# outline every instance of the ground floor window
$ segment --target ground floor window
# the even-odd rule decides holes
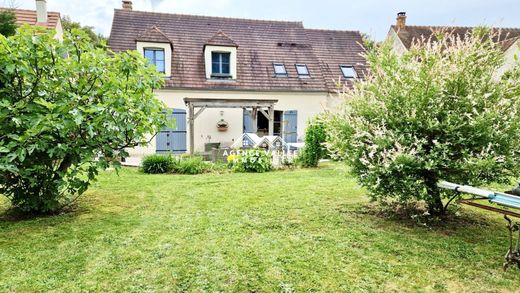
[[[258,135],[262,136],[267,135],[268,135],[269,131],[269,119],[264,115],[258,112],[257,127]],[[282,132],[282,127],[283,111],[274,110],[274,135],[277,136],[281,136]]]
[[[273,134],[277,136],[281,136],[285,141],[293,143],[297,142],[298,116],[298,111],[296,110],[279,111],[275,110],[274,117],[274,125]],[[264,136],[269,134],[269,119],[259,112],[257,115],[256,128],[256,134],[260,136]],[[253,124],[254,122],[251,115],[250,111],[244,109],[243,116],[243,132],[246,133],[254,132],[255,128]]]

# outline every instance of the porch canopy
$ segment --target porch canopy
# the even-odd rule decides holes
[[[263,99],[215,99],[207,98],[209,99],[195,98],[184,98],[184,102],[188,108],[189,134],[189,139],[190,145],[189,150],[190,154],[194,154],[194,121],[206,108],[242,108],[252,117],[253,123],[253,132],[257,133],[257,116],[260,111],[269,121],[268,132],[271,137],[274,133],[274,106],[279,100]],[[194,111],[197,107],[197,112]]]

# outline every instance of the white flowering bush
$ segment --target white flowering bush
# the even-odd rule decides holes
[[[435,39],[418,41],[408,52],[397,56],[387,43],[366,54],[371,71],[366,80],[356,82],[353,90],[345,90],[342,94],[346,101],[341,112],[330,117],[327,124],[328,146],[331,152],[348,163],[361,184],[367,189],[374,200],[396,199],[404,203],[417,200],[426,201],[430,213],[439,215],[446,212],[441,199],[446,196],[435,184],[442,179],[464,184],[479,185],[490,182],[508,182],[520,173],[520,67],[518,63],[499,76],[498,70],[504,63],[502,48],[496,39],[502,37],[484,28],[478,28],[464,37],[448,34],[437,34]]]

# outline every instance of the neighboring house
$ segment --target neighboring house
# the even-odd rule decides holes
[[[465,36],[467,32],[472,30],[474,27],[426,26],[412,26],[406,24],[406,12],[399,12],[397,15],[396,24],[391,26],[386,39],[391,42],[394,50],[398,53],[402,53],[408,51],[415,42],[423,38],[427,39],[433,36],[434,33],[442,31],[443,32],[450,32],[461,36]],[[504,52],[505,62],[503,66],[498,71],[498,73],[502,73],[513,65],[515,61],[515,55],[520,55],[520,28],[493,28],[499,34],[496,41],[500,43]]]
[[[164,129],[153,139],[150,147],[130,150],[132,157],[158,152],[168,152],[181,153],[191,151],[199,152],[204,150],[205,143],[219,143],[223,146],[229,146],[244,133],[255,133],[260,136],[280,135],[288,142],[301,141],[309,119],[323,111],[336,107],[339,99],[335,93],[340,85],[346,83],[348,87],[354,78],[363,78],[367,65],[361,54],[364,50],[360,33],[356,31],[341,31],[306,29],[301,22],[256,20],[132,11],[132,1],[123,1],[123,9],[116,9],[108,44],[113,51],[137,50],[165,75],[166,85],[156,92],[159,99],[165,102],[168,108],[167,113],[176,119],[176,129]]]
[[[26,24],[45,27],[49,29],[54,29],[56,32],[55,38],[59,40],[63,40],[63,31],[60,14],[59,12],[48,12],[47,9],[46,0],[36,0],[36,10],[12,9],[16,17],[16,24],[21,25]],[[7,8],[0,8],[0,10],[4,10]]]

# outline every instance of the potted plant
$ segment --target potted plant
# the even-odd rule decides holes
[[[227,131],[229,125],[228,122],[227,122],[223,119],[222,119],[218,122],[217,123],[217,127],[218,131],[225,132],[223,131]]]

